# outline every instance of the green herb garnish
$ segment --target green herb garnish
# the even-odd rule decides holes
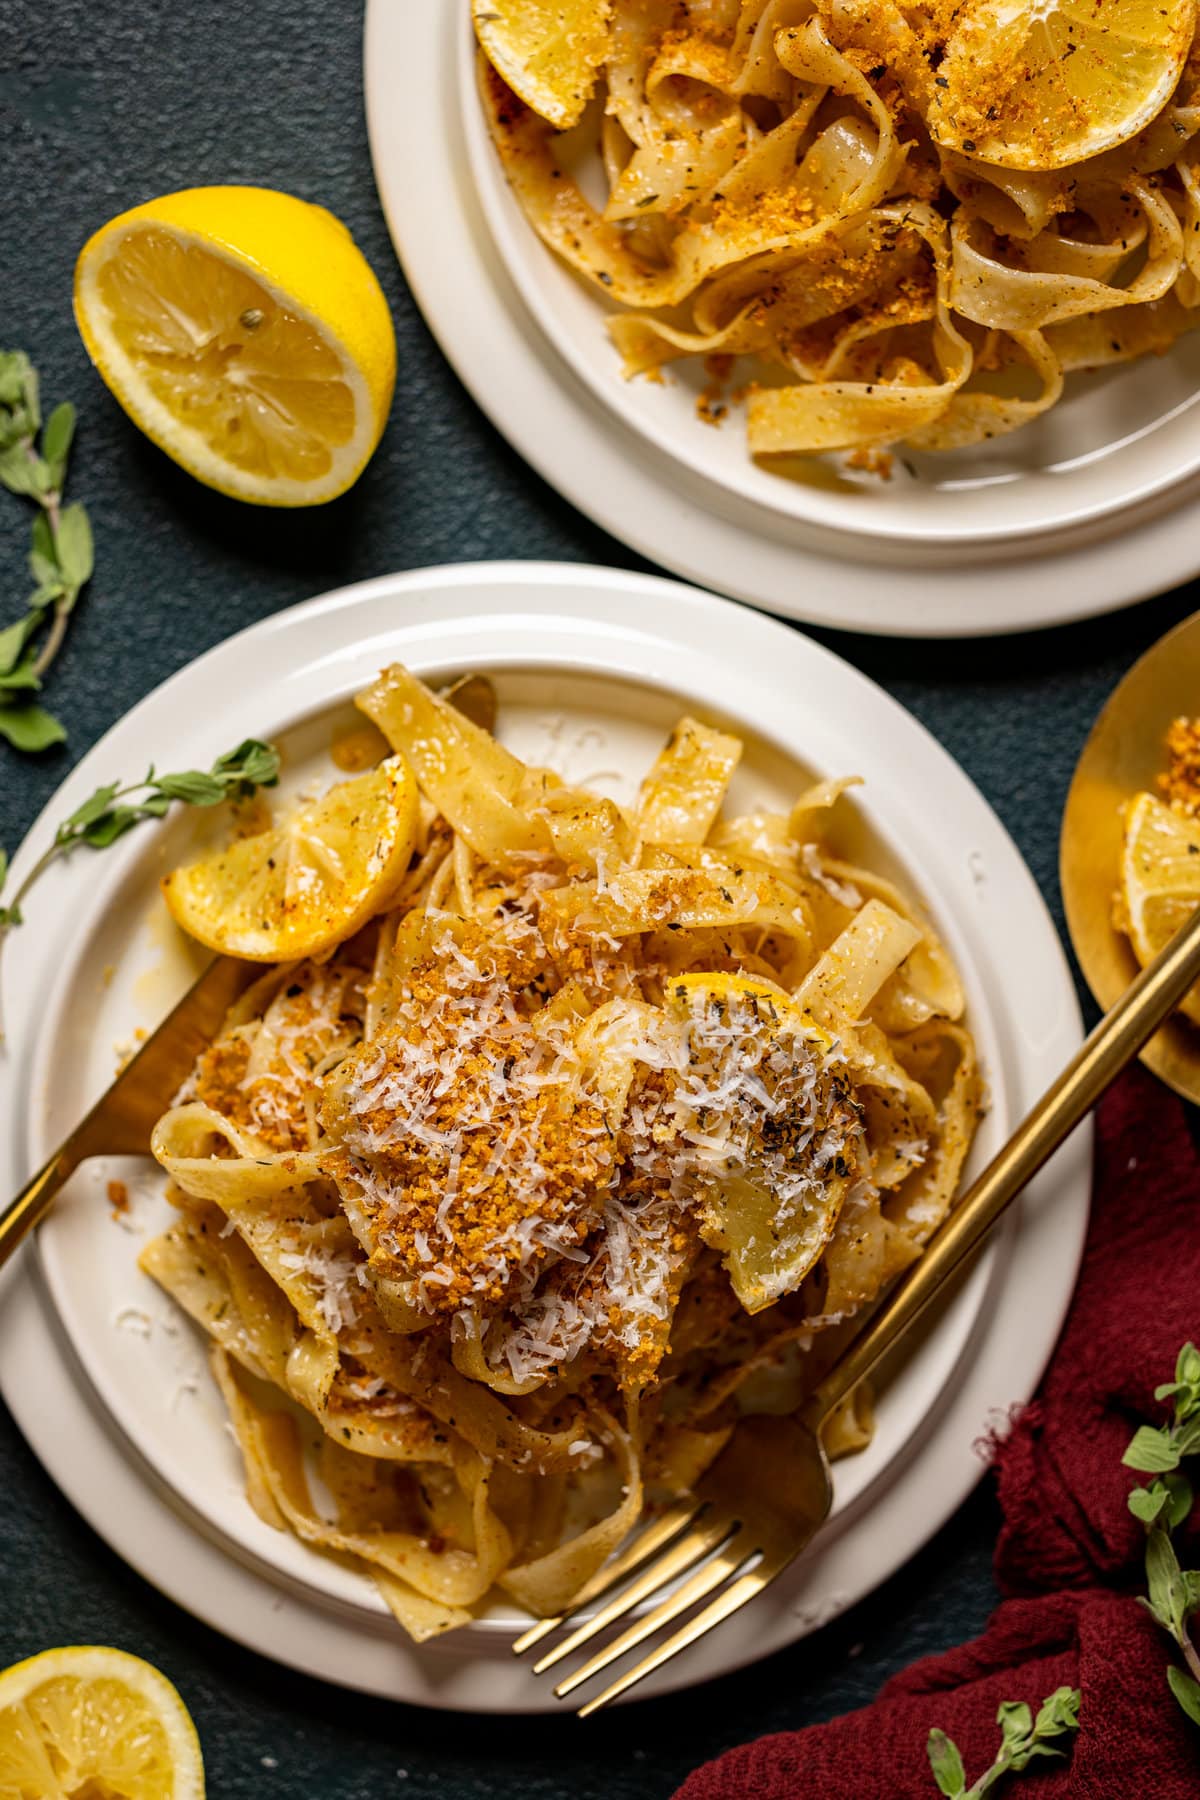
[[[143,820],[162,818],[173,802],[202,807],[251,798],[258,789],[277,785],[281,758],[273,745],[249,738],[233,750],[218,757],[209,770],[158,775],[152,765],[143,780],[126,786],[116,782],[101,786],[59,826],[50,845],[27,874],[11,899],[0,904],[0,945],[12,928],[23,923],[22,905],[28,893],[50,864],[82,845],[98,850],[106,848]],[[0,903],[8,871],[7,855],[0,848]]]
[[[29,563],[34,585],[24,616],[0,631],[0,734],[19,751],[37,752],[65,740],[66,732],[59,720],[33,700],[64,641],[70,616],[93,569],[93,540],[88,515],[80,503],[63,505],[69,454],[75,430],[75,409],[64,401],[42,422],[37,373],[24,351],[0,352],[0,485],[36,504]]]
[[[1024,1702],[1005,1702],[998,1708],[997,1721],[1001,1729],[1001,1744],[993,1762],[968,1789],[962,1758],[955,1743],[936,1727],[929,1734],[927,1751],[938,1790],[950,1800],[981,1800],[1007,1773],[1023,1771],[1035,1758],[1065,1755],[1065,1747],[1057,1741],[1078,1729],[1081,1690],[1061,1687],[1045,1699],[1036,1716]]]
[[[1133,1489],[1128,1498],[1129,1509],[1147,1529],[1145,1565],[1149,1593],[1140,1601],[1180,1648],[1186,1668],[1172,1662],[1167,1669],[1167,1681],[1181,1708],[1192,1722],[1200,1726],[1200,1656],[1190,1634],[1189,1622],[1200,1608],[1200,1570],[1182,1570],[1171,1533],[1188,1519],[1194,1504],[1193,1486],[1180,1466],[1186,1458],[1200,1453],[1200,1351],[1189,1341],[1178,1354],[1174,1380],[1156,1388],[1155,1399],[1172,1402],[1172,1423],[1162,1427],[1143,1426],[1136,1432],[1122,1460],[1130,1468],[1154,1475],[1153,1481]]]

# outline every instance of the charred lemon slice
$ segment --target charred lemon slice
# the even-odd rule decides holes
[[[1145,128],[1168,101],[1184,68],[1196,22],[1195,0],[971,0],[952,9],[932,89],[929,124],[941,144],[1007,167],[1049,169],[1074,164],[1123,143]]]
[[[322,954],[348,938],[380,910],[408,867],[414,844],[417,819],[417,786],[406,761],[397,755],[365,775],[338,785],[277,827],[240,840],[168,875],[161,884],[168,909],[182,929],[216,951],[254,961],[282,962]]]
[[[1200,904],[1200,822],[1181,817],[1147,791],[1140,794],[1126,806],[1115,922],[1131,941],[1138,962],[1144,967],[1160,952]],[[1196,1023],[1200,1023],[1200,988],[1192,988],[1179,1009]]]
[[[472,0],[472,14],[479,42],[495,70],[526,105],[558,129],[565,130],[578,123],[589,100],[606,47],[611,0]]]
[[[832,1038],[782,990],[762,981],[719,972],[672,979],[666,991],[666,1009],[684,1026],[686,1059],[673,1093],[681,1137],[702,1170],[706,1195],[701,1230],[707,1242],[721,1251],[735,1294],[748,1311],[757,1312],[796,1288],[818,1260],[833,1231],[850,1186],[867,1167],[862,1117]]]
[[[0,1794],[14,1799],[69,1800],[73,1796],[111,1796],[113,1800],[204,1800],[205,1782],[196,1729],[175,1687],[151,1665],[127,1653],[106,1647],[70,1647],[48,1650],[0,1673]]]

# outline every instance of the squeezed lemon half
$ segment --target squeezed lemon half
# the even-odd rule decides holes
[[[0,1795],[17,1800],[72,1800],[77,1795],[103,1796],[105,1800],[203,1800],[205,1785],[201,1753],[195,1727],[176,1689],[162,1674],[138,1657],[107,1647],[70,1647],[45,1651],[0,1673]]]
[[[169,911],[184,931],[216,951],[253,961],[283,962],[322,954],[348,938],[380,910],[408,869],[417,828],[417,788],[407,761],[396,755],[365,775],[337,785],[275,828],[241,839],[166,876],[161,884]]]
[[[1126,805],[1115,923],[1130,939],[1139,964],[1145,967],[1165,946],[1200,904],[1200,823],[1180,816],[1149,792],[1143,792]],[[1179,1008],[1192,1021],[1200,1024],[1200,987],[1191,989]]]
[[[1183,70],[1196,24],[1196,0],[967,0],[950,8],[942,58],[936,69],[928,122],[941,144],[1007,167],[1049,169],[1071,165],[1118,145],[1145,128],[1167,102]],[[929,8],[935,24],[939,3]]]
[[[327,210],[270,189],[231,186],[192,189],[151,201],[110,221],[86,243],[75,268],[75,314],[86,347],[102,377],[133,421],[192,475],[229,496],[264,504],[294,507],[328,501],[352,485],[376,447],[390,407],[396,371],[395,333],[380,285],[346,228]]]
[[[607,44],[611,0],[472,0],[472,14],[478,38],[491,64],[526,105],[561,131],[578,123],[590,97]]]

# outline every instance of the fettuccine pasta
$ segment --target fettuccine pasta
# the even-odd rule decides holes
[[[847,450],[869,463],[887,445],[946,451],[1012,431],[1055,405],[1068,373],[1163,351],[1197,322],[1200,297],[1200,76],[1194,0],[1012,0],[584,0],[559,9],[589,22],[588,63],[567,116],[575,122],[589,94],[605,202],[593,206],[559,149],[560,111],[524,80],[525,65],[500,55],[502,25],[479,25],[484,47],[508,78],[481,54],[481,91],[491,132],[515,196],[544,242],[606,300],[609,330],[627,377],[656,377],[668,363],[695,357],[744,396],[749,452],[781,472],[798,456]],[[503,6],[475,9],[478,21],[506,18]]]
[[[957,974],[929,924],[885,878],[837,859],[826,842],[846,781],[825,781],[799,795],[790,813],[727,814],[724,800],[743,748],[736,736],[684,718],[627,808],[524,764],[400,666],[391,666],[358,701],[420,786],[419,824],[409,867],[371,921],[321,959],[268,967],[236,1005],[153,1136],[153,1152],[169,1175],[177,1221],[144,1251],[141,1264],[203,1328],[243,1455],[249,1501],[266,1522],[372,1575],[396,1617],[417,1640],[467,1622],[497,1589],[536,1614],[559,1613],[641,1518],[645,1505],[687,1492],[721,1451],[741,1411],[795,1407],[887,1284],[914,1259],[951,1206],[980,1105],[980,1082]],[[860,1391],[828,1427],[832,1454],[860,1449],[872,1435],[871,1397]]]

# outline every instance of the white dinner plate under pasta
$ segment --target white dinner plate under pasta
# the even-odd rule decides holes
[[[653,578],[570,565],[497,564],[423,572],[366,582],[268,619],[202,657],[138,705],[75,769],[32,831],[13,867],[18,881],[62,817],[102,781],[157,765],[202,766],[249,734],[274,738],[285,751],[285,794],[336,776],[329,750],[359,689],[393,658],[434,679],[474,667],[492,675],[500,698],[501,734],[517,751],[625,798],[684,708],[746,735],[734,804],[782,804],[814,774],[862,774],[844,849],[889,871],[927,904],[962,970],[991,1100],[973,1155],[978,1167],[1079,1044],[1080,1019],[1066,965],[1049,917],[1015,848],[968,779],[915,721],[850,667],[798,634],[699,592]],[[128,1159],[85,1166],[0,1291],[0,1388],[30,1442],[67,1495],[122,1556],[181,1604],[254,1649],[337,1682],[425,1704],[474,1709],[528,1710],[557,1704],[506,1650],[519,1615],[509,1606],[419,1650],[408,1642],[368,1581],[260,1522],[245,1499],[239,1456],[206,1370],[200,1336],[135,1264],[138,1249],[168,1215],[156,1168]],[[939,1527],[981,1473],[976,1444],[996,1412],[1032,1393],[1069,1300],[1088,1213],[1089,1143],[1082,1132],[1038,1183],[880,1396],[878,1434],[866,1453],[838,1465],[835,1517],[816,1548],[762,1598],[647,1686],[657,1692],[727,1670],[792,1641],[843,1610],[889,1575]],[[209,816],[179,811],[165,826],[143,828],[98,858],[84,851],[48,871],[19,935],[4,947],[9,1043],[0,1078],[6,1179],[15,1188],[112,1078],[118,1049],[160,1018],[196,966],[158,901],[156,877],[214,828]],[[128,1211],[108,1204],[108,1181],[129,1185]]]
[[[377,181],[397,251],[428,323],[468,388],[503,434],[561,493],[622,541],[678,574],[810,623],[886,634],[929,636],[990,634],[1050,625],[1109,611],[1185,580],[1200,568],[1193,502],[1200,493],[1200,335],[1181,340],[1169,355],[1069,381],[1067,397],[1032,428],[954,455],[918,458],[889,484],[798,486],[753,464],[737,416],[715,430],[695,418],[696,384],[681,364],[665,384],[623,382],[598,301],[542,246],[509,193],[490,145],[475,91],[467,0],[368,0],[365,47],[367,113]]]

